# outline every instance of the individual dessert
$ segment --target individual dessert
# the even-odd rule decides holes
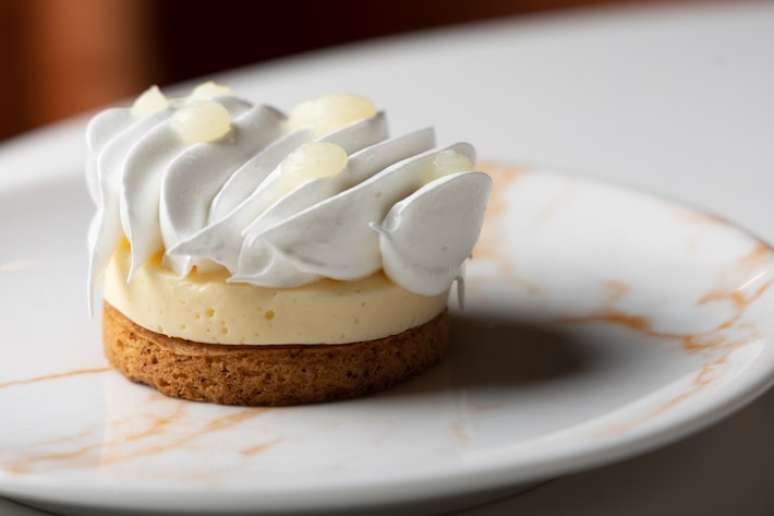
[[[463,267],[479,235],[492,180],[474,169],[474,149],[465,142],[437,149],[432,127],[390,138],[385,115],[366,98],[350,95],[331,95],[300,103],[287,115],[268,105],[253,105],[223,86],[206,82],[184,98],[167,98],[156,86],[148,89],[129,107],[110,108],[96,115],[88,125],[87,185],[97,210],[89,229],[89,306],[102,286],[104,347],[109,361],[129,379],[149,385],[169,396],[227,404],[285,405],[347,398],[381,390],[430,367],[441,359],[448,346],[446,307],[451,284],[462,281]]]

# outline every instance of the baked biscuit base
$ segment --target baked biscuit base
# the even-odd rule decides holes
[[[105,301],[103,321],[103,338],[106,355],[110,362],[130,380],[151,386],[167,396],[230,405],[275,406],[303,404],[355,397],[383,390],[427,369],[440,361],[448,349],[448,320],[445,312],[428,322],[395,335],[379,339],[345,344],[323,345],[224,345],[200,343],[155,333],[136,324]]]

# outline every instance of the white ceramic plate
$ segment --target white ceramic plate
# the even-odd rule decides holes
[[[67,511],[78,507],[195,512],[285,512],[375,508],[436,512],[476,502],[554,476],[625,457],[665,444],[720,419],[761,393],[772,381],[774,318],[774,252],[750,235],[719,220],[656,198],[618,187],[543,171],[522,172],[489,167],[497,184],[482,239],[468,270],[466,310],[453,310],[453,346],[447,362],[423,376],[380,395],[344,402],[271,410],[223,407],[168,399],[107,369],[100,347],[99,322],[87,317],[85,301],[85,228],[92,209],[80,177],[66,174],[53,181],[21,181],[0,189],[0,302],[4,346],[0,369],[0,494]]]

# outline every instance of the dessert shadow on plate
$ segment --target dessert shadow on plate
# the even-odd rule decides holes
[[[467,391],[494,389],[521,389],[584,374],[601,365],[601,358],[577,336],[558,327],[552,327],[525,320],[480,314],[455,313],[450,315],[450,346],[448,354],[441,363],[426,373],[379,395],[385,397],[423,395],[446,391],[452,388]]]

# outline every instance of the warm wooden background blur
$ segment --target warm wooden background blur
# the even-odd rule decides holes
[[[135,94],[151,83],[166,84],[226,69],[313,49],[379,36],[481,19],[559,9],[580,8],[601,4],[624,3],[650,4],[654,1],[596,0],[344,0],[304,2],[157,0],[0,0],[0,139],[49,122]]]

